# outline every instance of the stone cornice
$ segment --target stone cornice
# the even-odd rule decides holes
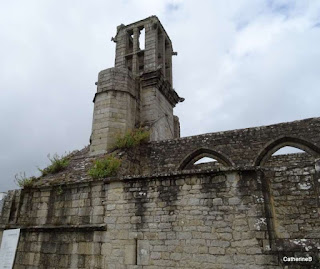
[[[153,86],[157,87],[159,91],[163,94],[173,107],[179,102],[183,102],[185,98],[181,98],[177,93],[171,86],[169,82],[165,80],[160,69],[158,70],[142,74],[141,77],[141,85],[142,89],[148,87]]]
[[[98,231],[104,231],[108,230],[106,224],[98,224],[78,225],[51,225],[31,226],[26,226],[20,225],[11,224],[7,225],[4,225],[0,226],[0,230],[13,229],[21,228],[19,229],[24,230],[31,232],[38,232],[42,231],[43,232],[49,232],[51,231],[55,232],[59,231],[66,232],[77,232]]]

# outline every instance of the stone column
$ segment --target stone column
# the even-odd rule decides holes
[[[158,52],[160,53],[161,57],[161,62],[158,63],[162,65],[162,73],[165,78],[166,76],[166,70],[165,66],[166,62],[166,57],[165,40],[166,42],[165,33],[162,31],[161,31],[158,36]]]
[[[158,23],[153,20],[152,20],[145,25],[145,35],[146,39],[145,44],[144,65],[144,68],[145,72],[153,71],[157,69],[158,63],[158,57],[157,59],[158,53],[158,41],[157,43],[158,35]]]
[[[171,46],[169,44],[166,49],[166,69],[165,67],[166,73],[166,79],[170,82],[171,86],[172,87],[173,87],[172,74],[172,55],[173,51]]]
[[[138,28],[134,28],[133,31],[133,51],[132,68],[132,74],[135,75],[139,75],[139,63],[138,54],[137,54],[140,48],[139,47],[139,42],[140,30]]]
[[[127,52],[128,40],[128,34],[124,27],[124,26],[121,25],[117,27],[117,35],[115,39],[116,41],[116,52],[115,63],[115,67],[121,68],[125,68],[126,67],[126,63],[125,56]]]

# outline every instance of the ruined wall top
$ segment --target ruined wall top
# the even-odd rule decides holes
[[[122,160],[122,167],[118,177],[126,176],[138,178],[142,177],[159,176],[163,177],[198,173],[195,169],[212,172],[217,170],[224,171],[232,170],[237,171],[266,168],[272,162],[276,162],[284,167],[288,166],[291,162],[296,162],[302,165],[311,161],[313,165],[317,164],[320,168],[320,139],[319,135],[320,129],[320,118],[311,118],[309,119],[264,126],[220,132],[160,141],[155,141],[126,150],[126,152],[119,150],[112,153],[119,155]],[[67,170],[61,172],[65,176],[61,179],[64,183],[79,182],[86,182],[91,180],[87,172],[92,165],[92,161],[98,157],[88,156],[88,147],[70,157],[70,164]],[[277,157],[275,161],[271,156],[279,149],[286,146],[291,146],[305,151],[306,155],[298,154],[299,161],[296,161],[297,157],[295,154],[290,154],[289,159]],[[198,166],[198,168],[193,167],[193,164],[202,157],[207,157],[216,159],[223,167],[209,167]],[[52,184],[52,181],[59,182],[58,175],[52,175],[44,178],[36,185],[43,186]]]

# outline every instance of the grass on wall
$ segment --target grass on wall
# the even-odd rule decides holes
[[[88,172],[90,176],[94,179],[100,179],[105,178],[109,176],[115,176],[121,164],[121,160],[111,155],[110,155],[102,159],[98,159],[94,161],[94,164],[92,168]]]
[[[68,156],[60,156],[57,154],[55,154],[51,159],[49,154],[48,157],[51,163],[49,166],[43,169],[38,168],[39,170],[42,174],[42,176],[45,176],[49,174],[54,174],[59,172],[65,169],[69,164],[69,160]]]
[[[24,171],[23,173],[17,174],[15,176],[15,182],[19,187],[24,188],[32,187],[33,183],[38,179],[35,177],[26,177],[26,175]]]
[[[124,135],[119,135],[116,140],[115,144],[115,148],[118,149],[122,149],[134,147],[140,144],[148,141],[150,136],[150,132],[141,127],[139,128],[127,131]]]

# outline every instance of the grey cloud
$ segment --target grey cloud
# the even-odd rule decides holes
[[[0,191],[16,188],[13,181],[15,172],[25,171],[29,176],[37,172],[37,166],[43,167],[48,163],[47,154],[51,154],[80,149],[89,143],[93,107],[92,103],[98,71],[113,66],[115,46],[109,39],[115,35],[117,25],[130,23],[154,14],[159,16],[172,40],[174,48],[180,53],[174,60],[174,88],[187,100],[175,108],[175,113],[180,117],[183,136],[223,130],[261,125],[310,117],[319,116],[318,104],[320,79],[317,73],[320,68],[320,51],[318,47],[320,28],[316,27],[320,6],[318,1],[296,1],[286,10],[278,7],[277,12],[264,1],[241,0],[237,1],[181,1],[174,0],[154,1],[10,1],[3,4],[0,13],[0,23],[5,26],[0,29],[0,101],[1,145],[0,160]],[[284,7],[288,1],[282,1]],[[269,34],[268,42],[264,42]]]

